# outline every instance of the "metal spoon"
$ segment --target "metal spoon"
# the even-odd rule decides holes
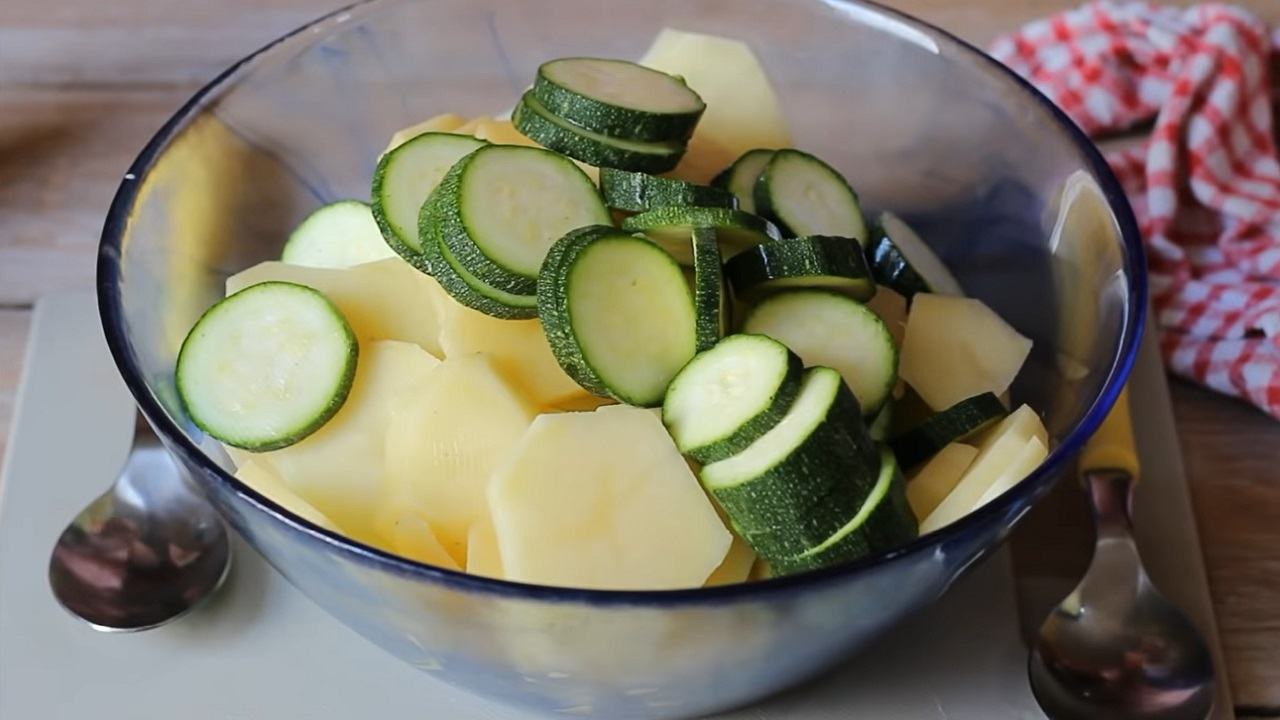
[[[55,597],[63,607],[101,631],[138,631],[160,626],[188,612],[217,589],[228,572],[230,556],[227,532],[212,507],[190,487],[140,412],[136,417],[134,442],[128,459],[112,487],[80,512],[57,539],[49,563],[49,581]]]
[[[1204,720],[1212,710],[1215,684],[1213,664],[1205,642],[1186,616],[1157,590],[1147,576],[1131,533],[1132,488],[1138,476],[1126,390],[1081,457],[1082,478],[1092,507],[1097,536],[1094,558],[1080,584],[1046,618],[1030,655],[1029,672],[1032,691],[1047,715],[1055,720]]]

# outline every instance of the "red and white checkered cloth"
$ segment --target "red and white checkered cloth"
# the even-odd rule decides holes
[[[1280,32],[1271,38],[1264,23],[1238,7],[1209,3],[1186,9],[1135,3],[1096,2],[1031,24],[993,43],[991,54],[1039,87],[1091,135],[1128,129],[1155,118],[1151,136],[1139,147],[1109,155],[1109,161],[1131,200],[1148,249],[1152,292],[1163,353],[1170,369],[1219,391],[1244,398],[1280,419],[1280,172],[1273,115],[1275,94],[1269,80],[1272,49],[1280,49]]]

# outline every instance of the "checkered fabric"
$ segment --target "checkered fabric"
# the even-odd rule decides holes
[[[1164,358],[1174,372],[1219,391],[1244,398],[1280,419],[1280,162],[1277,158],[1273,106],[1277,88],[1271,86],[1273,49],[1280,49],[1280,31],[1273,36],[1259,19],[1234,6],[1210,3],[1183,9],[1136,3],[1097,2],[1033,23],[994,42],[991,54],[1041,89],[1092,136],[1124,130],[1155,120],[1149,137],[1139,146],[1112,154],[1107,158],[1131,200],[1148,250],[1153,298]]]

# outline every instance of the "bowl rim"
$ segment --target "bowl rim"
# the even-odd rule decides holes
[[[900,558],[934,551],[958,539],[980,533],[990,521],[1021,505],[1024,513],[1036,497],[1046,492],[1058,475],[1094,433],[1118,397],[1133,368],[1146,321],[1147,305],[1147,274],[1144,250],[1132,208],[1107,162],[1087,135],[1057,106],[1029,82],[970,43],[934,25],[872,0],[820,0],[831,8],[858,8],[880,14],[952,46],[1010,81],[1044,109],[1070,141],[1098,182],[1120,230],[1127,282],[1127,308],[1119,346],[1101,391],[1083,416],[1033,472],[997,498],[955,522],[894,549],[832,567],[776,578],[719,586],[664,590],[609,590],[541,585],[486,577],[421,563],[362,543],[309,522],[241,482],[209,458],[170,417],[134,362],[123,315],[120,265],[122,244],[142,183],[172,141],[205,106],[207,99],[260,57],[301,34],[335,28],[353,18],[353,13],[384,3],[404,0],[361,0],[316,18],[273,40],[227,67],[188,99],[151,138],[127,170],[108,210],[99,245],[96,283],[99,311],[108,346],[120,373],[145,416],[182,459],[308,541],[323,543],[361,562],[401,576],[438,583],[464,591],[550,602],[660,607],[747,600],[836,583]],[[963,568],[945,581],[948,586],[963,572]]]

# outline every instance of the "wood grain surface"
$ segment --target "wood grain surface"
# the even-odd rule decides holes
[[[104,213],[122,173],[146,140],[192,91],[238,57],[339,4],[325,0],[0,0],[0,259],[0,455],[7,432],[32,303],[41,294],[57,289],[86,287],[92,281],[94,252]],[[1173,385],[1176,412],[1237,707],[1242,716],[1280,716],[1280,471],[1280,424],[1243,404],[1177,381]],[[980,45],[1026,21],[1077,4],[1072,0],[892,0],[887,4],[926,19]],[[1244,4],[1273,22],[1280,22],[1280,0],[1245,0]]]

